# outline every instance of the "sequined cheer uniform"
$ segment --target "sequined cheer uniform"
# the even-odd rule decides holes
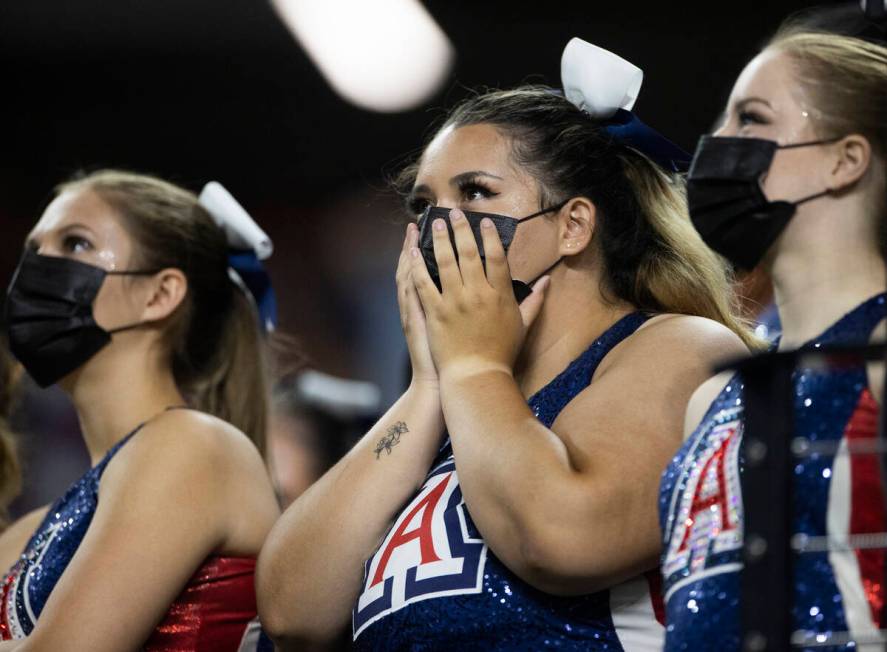
[[[664,537],[663,572],[667,622],[666,651],[716,649],[725,652],[740,650],[739,606],[743,511],[739,478],[743,463],[740,448],[743,425],[743,385],[740,377],[734,376],[713,402],[702,421],[665,470],[660,491],[660,520]],[[839,446],[839,455],[815,455],[797,459],[793,479],[795,495],[792,533],[847,539],[847,535],[883,532],[885,519],[878,463],[873,455],[846,455],[847,444],[877,437],[877,404],[869,391],[865,366],[859,362],[819,371],[800,369],[794,373],[795,436]],[[796,554],[793,558],[793,631],[822,633],[848,631],[855,636],[878,629],[883,598],[884,550],[852,550]],[[885,317],[885,294],[867,300],[803,347],[816,348],[823,345],[867,343],[876,324]],[[824,649],[860,649],[852,645]]]
[[[660,650],[664,630],[656,618],[651,586],[658,578],[654,572],[592,595],[558,598],[535,589],[510,572],[483,541],[468,512],[459,485],[451,446],[448,439],[434,462],[421,490],[405,506],[375,554],[366,563],[362,590],[353,611],[353,628],[356,650],[537,650],[547,648],[567,650]],[[603,356],[644,322],[646,317],[636,312],[617,322],[550,383],[528,400],[538,419],[549,428],[563,408],[588,385]]]
[[[192,577],[144,646],[145,650],[160,652],[271,650],[270,642],[258,626],[254,586],[255,559],[214,556],[208,558]],[[19,560],[6,575],[3,587],[0,617],[0,634],[3,640],[24,638],[32,631],[53,589],[85,536],[97,507],[100,480],[106,466],[123,445],[139,430],[141,426],[111,449],[100,462],[83,476],[54,504],[29,542]]]

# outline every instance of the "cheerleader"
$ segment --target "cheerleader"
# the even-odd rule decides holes
[[[0,624],[1,650],[119,651],[124,650],[243,650],[255,647],[259,637],[253,583],[255,559],[279,509],[259,451],[264,436],[265,400],[259,315],[242,279],[230,269],[229,248],[255,236],[258,229],[219,184],[209,185],[202,198],[157,178],[114,171],[101,171],[62,185],[31,232],[8,292],[4,315],[11,351],[40,386],[58,383],[73,401],[93,466],[46,510],[29,518],[38,524],[3,582]],[[0,547],[6,555],[20,541],[2,537]],[[271,244],[261,237],[254,244],[259,254]],[[256,256],[241,251],[240,259]]]
[[[887,48],[855,37],[788,28],[782,30],[744,69],[733,87],[722,127],[701,140],[688,179],[689,212],[706,243],[742,268],[763,267],[772,277],[782,331],[780,350],[883,341],[885,310],[884,226],[887,215],[887,120]],[[668,629],[666,650],[740,650],[739,578],[743,567],[744,515],[739,480],[743,465],[744,390],[742,377],[728,374],[707,381],[694,393],[687,410],[688,439],[664,474],[659,498],[664,550],[662,564]],[[884,504],[877,461],[870,455],[848,455],[848,448],[875,439],[883,376],[860,362],[829,371],[800,369],[793,375],[795,434],[834,452],[797,460],[791,532],[840,542],[850,535],[883,532]],[[877,549],[805,551],[793,557],[792,620],[800,645],[852,650],[873,649],[857,643],[883,628],[883,551]]]
[[[563,59],[564,94],[542,86],[480,93],[456,107],[403,176],[411,215],[397,272],[401,317],[413,364],[411,387],[352,451],[290,507],[274,529],[260,559],[258,579],[260,614],[273,637],[298,644],[332,639],[350,620],[356,650],[660,649],[663,634],[656,567],[660,547],[654,506],[658,475],[681,440],[684,398],[719,356],[745,351],[745,330],[733,312],[725,269],[694,231],[686,214],[680,178],[674,172],[683,154],[628,112],[640,85],[640,71],[623,59],[575,39]]]

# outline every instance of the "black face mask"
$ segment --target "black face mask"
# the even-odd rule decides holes
[[[548,213],[560,210],[567,202],[563,202],[559,204],[522,218],[516,218],[495,214],[470,211],[462,211],[473,232],[481,260],[485,268],[485,256],[481,232],[481,221],[485,218],[489,218],[495,226],[502,244],[504,252],[507,253],[519,224]],[[432,225],[435,219],[443,219],[447,225],[454,252],[456,252],[455,238],[449,216],[450,208],[428,206],[419,221],[419,246],[431,277],[438,289],[442,289],[434,251]],[[563,259],[560,258],[533,280],[526,282],[512,279],[512,285],[516,299],[520,304],[532,291],[532,284],[553,269]]]
[[[828,190],[805,197],[795,202],[767,200],[761,188],[761,179],[768,172],[776,150],[811,146],[836,142],[839,138],[779,146],[775,141],[753,138],[704,136],[700,139],[687,179],[688,208],[692,222],[708,246],[726,258],[737,267],[746,270],[752,270],[760,261],[791,219],[800,204],[828,194]]]
[[[5,321],[11,351],[40,387],[48,387],[81,366],[110,341],[111,334],[143,325],[138,323],[106,331],[94,321],[92,305],[107,275],[151,275],[157,271],[107,271],[98,267],[66,258],[40,255],[29,250],[23,256],[8,288],[5,309]]]

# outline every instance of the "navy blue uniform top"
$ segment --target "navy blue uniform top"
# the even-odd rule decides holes
[[[720,652],[740,651],[739,577],[743,539],[743,507],[739,482],[743,464],[741,446],[744,419],[743,382],[737,374],[720,392],[700,423],[667,467],[662,479],[659,502],[663,542],[662,574],[666,606],[666,651],[716,649]],[[845,540],[851,535],[885,531],[884,508],[877,461],[873,455],[847,455],[847,444],[876,438],[878,407],[868,388],[866,369],[862,361],[824,369],[798,369],[794,375],[795,436],[838,448],[838,455],[817,454],[797,459],[794,474],[793,532],[813,537],[829,536]],[[856,637],[877,631],[883,599],[884,551],[883,550],[807,551],[794,556],[793,627],[810,641],[817,636],[823,644],[833,640],[834,633],[850,631]],[[885,295],[878,295],[859,305],[802,348],[817,348],[827,344],[867,344],[875,325],[885,317]],[[850,643],[817,649],[861,649]]]
[[[648,577],[640,577],[607,591],[573,597],[558,597],[539,591],[517,577],[490,550],[473,523],[460,489],[452,448],[448,439],[436,458],[421,490],[407,503],[374,555],[366,563],[362,591],[352,613],[355,647],[359,650],[537,650],[541,649],[584,650],[660,649],[663,627],[656,621]],[[647,319],[635,312],[618,321],[552,381],[527,401],[541,423],[549,428],[563,408],[588,385],[602,358]],[[626,640],[636,645],[622,647]]]

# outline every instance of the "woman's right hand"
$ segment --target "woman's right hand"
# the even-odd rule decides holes
[[[428,339],[425,315],[416,290],[411,278],[411,266],[410,252],[411,248],[418,248],[419,233],[418,226],[411,222],[407,227],[403,246],[400,254],[396,276],[399,309],[402,327],[407,342],[412,368],[412,383],[439,387],[438,375],[431,354]]]

